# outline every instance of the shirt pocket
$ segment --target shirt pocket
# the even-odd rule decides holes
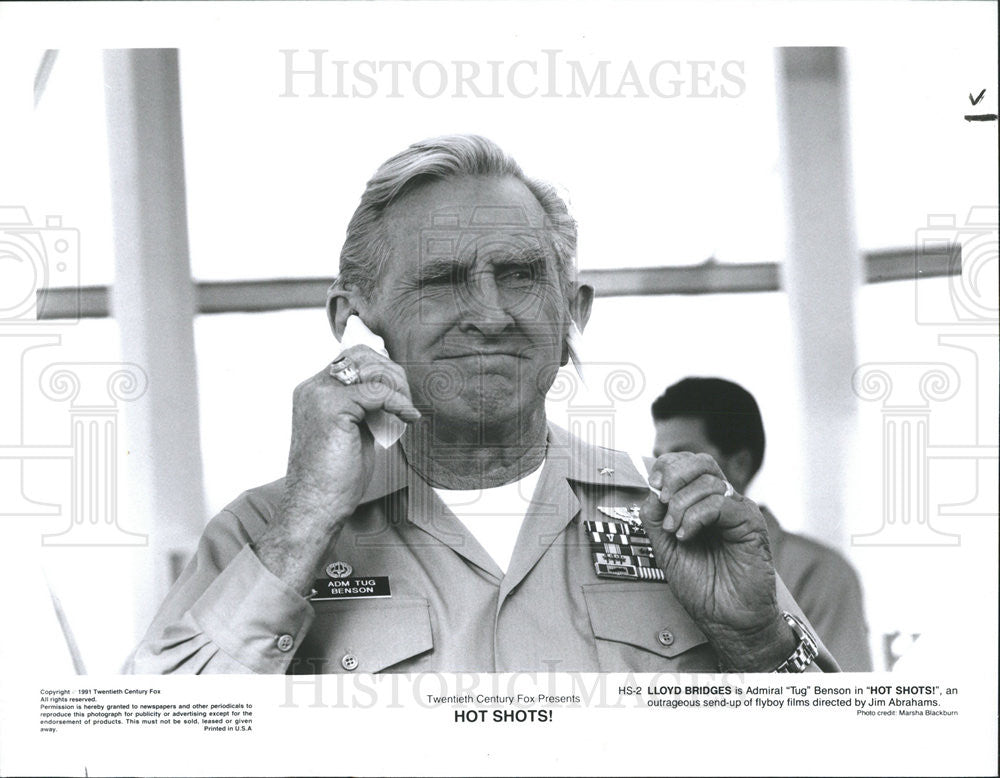
[[[315,617],[305,641],[295,657],[293,673],[340,673],[347,672],[376,673],[390,668],[399,672],[405,671],[407,661],[434,648],[428,600],[423,597],[394,595],[388,599],[324,601],[314,602]]]
[[[661,583],[610,583],[584,585],[583,589],[597,650],[600,670],[606,672],[706,671],[715,673],[717,666],[715,654],[705,636],[676,600],[666,585]]]

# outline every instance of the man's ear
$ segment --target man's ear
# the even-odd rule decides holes
[[[578,372],[582,377],[579,350],[579,344],[574,343],[572,326],[575,326],[577,334],[582,333],[589,319],[594,295],[594,291],[591,286],[584,284],[577,287],[568,304],[568,311],[573,324],[567,323],[567,331],[564,337],[560,365],[565,366],[571,359]]]
[[[338,281],[331,285],[327,292],[326,312],[331,329],[338,341],[342,339],[347,320],[352,314],[362,314],[363,303],[356,289],[352,286],[345,288]]]
[[[594,297],[594,288],[586,284],[581,284],[577,288],[569,307],[570,314],[572,318],[581,332],[585,329],[590,317],[592,305]]]

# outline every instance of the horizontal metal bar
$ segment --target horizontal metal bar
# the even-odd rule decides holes
[[[335,280],[331,278],[278,279],[258,281],[202,282],[196,284],[197,310],[201,313],[251,312],[322,307],[325,303],[327,289]]]
[[[36,293],[36,312],[37,320],[91,318],[103,318],[109,315],[109,306],[110,288],[105,286],[88,286],[80,287],[38,289]]]
[[[720,263],[712,261],[698,265],[688,266],[580,270],[580,281],[593,286],[598,297],[771,292],[781,290],[781,265],[774,263]],[[259,312],[322,307],[325,303],[327,289],[334,279],[326,277],[249,280],[196,283],[197,311],[201,313]],[[961,273],[961,245],[955,244],[942,249],[917,254],[912,249],[871,252],[865,256],[866,282],[872,283],[957,275]],[[109,315],[109,291],[104,285],[74,288],[56,288],[37,290],[38,319],[101,318]]]
[[[865,258],[866,283],[874,283],[957,275],[961,275],[962,265],[962,244],[949,244],[938,248],[933,251],[895,250],[888,250],[866,253]]]
[[[734,293],[773,291],[780,289],[780,266],[772,263],[736,264],[710,263],[692,266],[587,270],[580,271],[580,281],[592,285],[598,297],[648,295]]]
[[[247,281],[196,282],[196,306],[198,313],[264,312],[269,311],[320,307],[325,304],[327,289],[334,278],[302,278],[298,279],[267,279]],[[38,320],[89,318],[103,318],[110,315],[109,286],[84,286],[82,287],[41,289],[36,292]]]

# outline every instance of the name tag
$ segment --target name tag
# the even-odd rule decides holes
[[[313,582],[310,600],[315,601],[338,600],[364,598],[391,598],[388,576],[375,576],[373,577],[358,577],[335,579],[318,579]]]

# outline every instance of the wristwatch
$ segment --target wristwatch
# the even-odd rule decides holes
[[[782,616],[799,639],[798,645],[791,655],[772,672],[779,673],[800,673],[804,671],[811,665],[818,655],[818,645],[801,620],[787,611],[783,611]]]

